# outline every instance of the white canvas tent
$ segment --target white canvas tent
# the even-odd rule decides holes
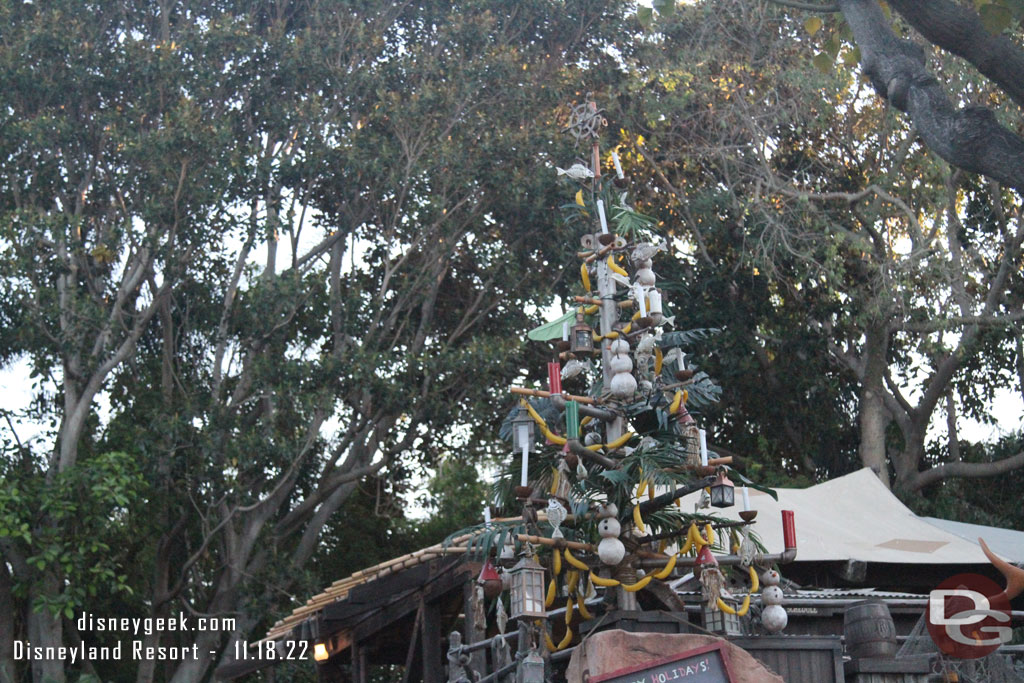
[[[777,488],[778,501],[759,491],[749,488],[750,506],[758,511],[754,529],[770,552],[780,552],[784,546],[780,510],[794,510],[798,550],[796,562],[858,561],[874,563],[913,564],[988,564],[987,559],[977,543],[939,527],[914,514],[885,487],[871,470],[865,469],[804,489]],[[698,498],[698,493],[683,498],[683,509],[691,509]],[[731,518],[743,503],[738,486],[736,496],[737,507],[725,511]]]

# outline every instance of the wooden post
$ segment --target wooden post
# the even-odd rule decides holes
[[[441,617],[438,603],[426,603],[421,597],[421,606],[423,610],[423,618],[421,624],[421,647],[423,667],[423,683],[444,683],[445,679],[441,648]]]
[[[464,644],[471,645],[483,641],[486,637],[486,621],[484,609],[483,587],[477,585],[476,581],[469,581],[463,586],[464,612]],[[474,672],[482,676],[486,674],[486,649],[480,649],[470,654],[470,665]]]

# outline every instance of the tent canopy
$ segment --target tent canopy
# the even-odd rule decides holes
[[[779,500],[753,489],[749,490],[750,506],[759,512],[753,529],[770,552],[780,552],[784,546],[780,510],[794,510],[798,550],[796,562],[839,561],[851,560],[878,563],[917,564],[988,564],[987,559],[977,543],[918,517],[892,494],[869,468],[864,469],[805,489],[777,488]],[[683,507],[688,510],[698,499],[699,493],[683,498]],[[971,525],[984,537],[988,531],[1004,531]],[[741,494],[737,486],[736,503],[741,506]],[[726,511],[733,517],[735,507]]]

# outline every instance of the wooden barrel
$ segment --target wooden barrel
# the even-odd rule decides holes
[[[854,658],[893,658],[897,651],[897,645],[895,625],[887,605],[878,601],[864,601],[852,604],[844,613],[844,632],[847,654]]]

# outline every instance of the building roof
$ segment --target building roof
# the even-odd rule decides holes
[[[804,489],[777,488],[778,502],[765,493],[749,488],[750,506],[759,511],[754,529],[770,553],[783,549],[781,510],[794,510],[798,550],[796,562],[837,561],[855,561],[902,564],[988,564],[987,559],[977,543],[918,517],[889,491],[870,469],[865,469]],[[698,493],[683,499],[684,510],[697,501]],[[736,502],[741,505],[741,494],[737,487]],[[725,511],[733,516],[735,507]]]
[[[930,517],[923,517],[927,522],[972,542],[976,541],[979,537],[985,540],[990,549],[1012,562],[1019,563],[1024,563],[1024,531],[967,523]]]

